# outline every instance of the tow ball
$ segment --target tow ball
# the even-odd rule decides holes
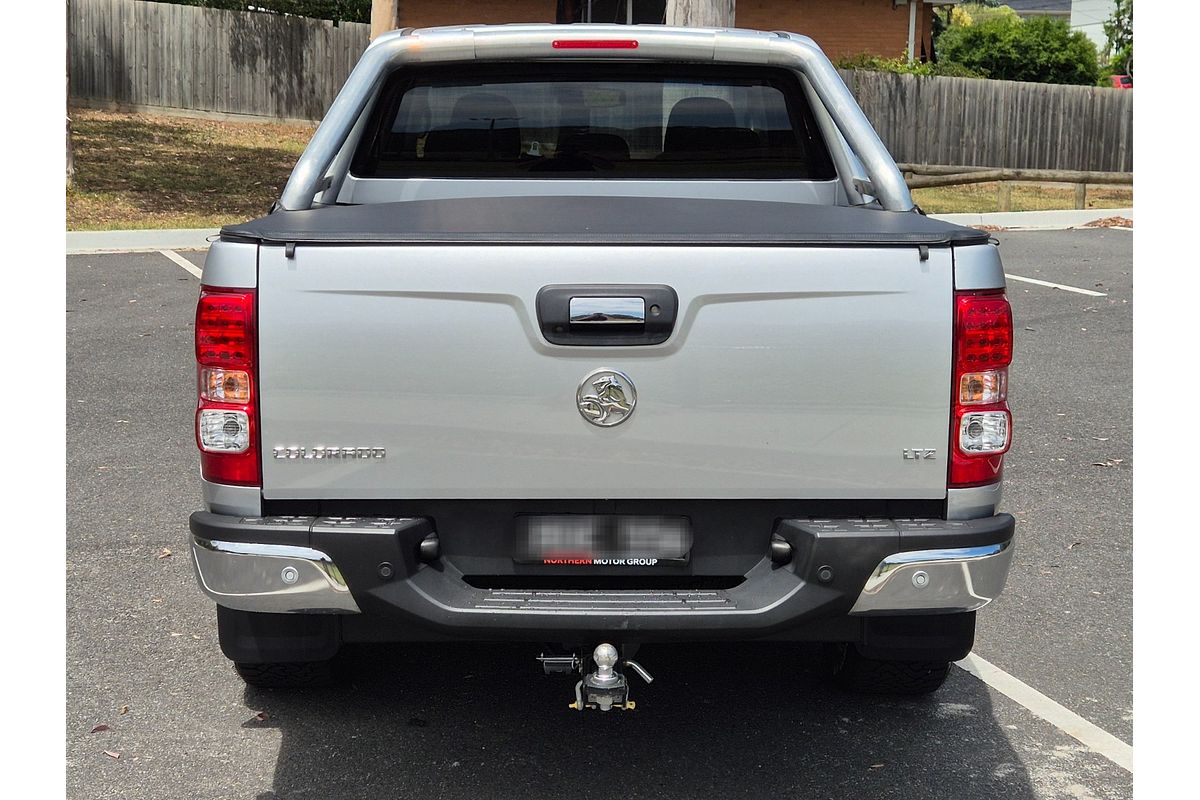
[[[596,647],[592,655],[592,660],[595,664],[595,670],[585,674],[575,687],[575,701],[568,706],[574,710],[596,709],[606,712],[614,708],[625,711],[633,711],[637,705],[630,697],[629,683],[625,675],[616,669],[618,662],[636,673],[648,684],[654,680],[649,673],[638,663],[629,659],[620,660],[617,648],[606,642]]]

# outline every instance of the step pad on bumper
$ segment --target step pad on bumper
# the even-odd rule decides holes
[[[660,613],[710,611],[715,608],[732,606],[733,602],[725,590],[666,590],[568,591],[490,590],[475,607],[521,611],[535,610],[546,611],[560,610],[572,613],[631,613],[646,611]]]

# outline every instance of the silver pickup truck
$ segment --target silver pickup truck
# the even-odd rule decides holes
[[[201,589],[216,602],[220,646],[249,684],[281,686],[329,680],[341,644],[378,641],[527,640],[547,671],[577,673],[574,708],[629,709],[635,648],[649,642],[774,639],[826,643],[837,682],[863,691],[932,692],[973,644],[975,611],[1000,594],[1013,556],[1014,517],[997,511],[1003,462],[1012,434],[1006,393],[1013,329],[998,249],[984,232],[932,220],[916,209],[900,172],[827,58],[810,39],[790,33],[635,26],[517,25],[403,30],[378,38],[362,56],[267,217],[226,228],[207,254],[195,325],[198,387],[196,422],[205,509],[190,516],[191,547]]]

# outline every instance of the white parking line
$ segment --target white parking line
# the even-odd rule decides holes
[[[202,278],[202,273],[201,269],[191,262],[172,250],[158,250],[160,254],[171,260],[198,279]]]
[[[1005,273],[1007,279],[1025,282],[1090,296],[1099,297],[1104,297],[1108,294],[1091,290],[1054,283],[1037,279],[1031,278]]]
[[[1105,731],[977,655],[972,652],[956,664],[960,667],[1060,730],[1129,772],[1133,772],[1133,747]]]

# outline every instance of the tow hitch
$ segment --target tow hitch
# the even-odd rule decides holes
[[[585,673],[575,687],[575,701],[568,706],[574,710],[597,709],[606,712],[614,708],[627,711],[635,710],[636,704],[630,697],[629,683],[624,673],[616,669],[618,663],[636,673],[648,684],[654,680],[649,673],[638,663],[630,659],[620,659],[617,648],[604,642],[596,647],[590,660],[595,663],[595,670]],[[584,665],[576,654],[561,656],[538,656],[546,673],[583,671]]]

